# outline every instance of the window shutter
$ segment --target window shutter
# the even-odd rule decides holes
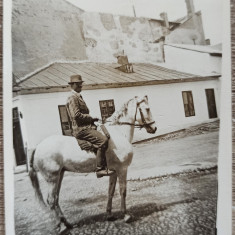
[[[193,100],[192,91],[184,91],[182,92],[183,102],[184,106],[185,114],[186,117],[195,116],[195,113]]]
[[[104,123],[107,118],[111,116],[114,112],[115,111],[114,100],[101,100],[103,101],[99,101],[101,114],[103,123]]]
[[[70,121],[68,115],[67,110],[65,105],[60,105],[58,106],[60,118],[61,123],[62,133],[63,135],[70,136],[72,135],[71,132],[72,131],[70,127],[70,123],[69,123]]]

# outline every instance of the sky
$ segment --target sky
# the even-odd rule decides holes
[[[185,0],[66,0],[76,5],[85,11],[110,13],[114,14],[134,16],[133,11],[133,6],[134,6],[137,17],[144,17],[160,19],[160,12],[167,12],[169,21],[175,20],[184,16],[188,13],[187,12]],[[203,24],[206,38],[210,39],[212,45],[217,44],[222,42],[222,14],[223,0],[194,0],[195,11],[202,11],[202,16]]]

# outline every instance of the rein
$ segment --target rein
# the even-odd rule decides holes
[[[119,122],[116,124],[123,125],[130,125],[135,127],[138,128],[142,129],[144,127],[155,123],[155,121],[153,121],[148,123],[142,124],[136,124],[125,122]]]

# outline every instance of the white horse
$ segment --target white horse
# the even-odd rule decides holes
[[[41,205],[45,206],[39,184],[37,173],[38,170],[45,179],[48,185],[48,193],[47,202],[50,208],[54,213],[59,227],[61,222],[63,222],[67,228],[71,228],[71,224],[66,220],[59,206],[59,194],[63,177],[65,171],[84,173],[94,172],[96,159],[93,153],[81,150],[74,137],[64,136],[51,136],[41,142],[34,151],[31,158],[29,175],[37,198],[38,198]],[[110,135],[108,148],[106,152],[107,164],[109,169],[115,170],[115,174],[110,176],[108,195],[107,211],[108,217],[111,217],[112,203],[112,199],[114,194],[117,178],[119,178],[119,182],[121,199],[121,212],[123,213],[125,221],[126,221],[131,217],[126,214],[126,195],[127,173],[128,167],[131,163],[133,155],[132,143],[135,126],[144,127],[148,133],[155,133],[157,129],[150,110],[147,95],[141,98],[135,97],[124,104],[120,111],[115,112],[107,121],[106,128]]]

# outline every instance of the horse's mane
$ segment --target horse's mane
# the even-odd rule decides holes
[[[117,124],[120,118],[126,115],[127,113],[129,103],[133,101],[134,100],[136,99],[134,98],[131,99],[123,104],[121,108],[120,109],[120,110],[115,111],[112,116],[106,119],[106,122],[110,124]]]

